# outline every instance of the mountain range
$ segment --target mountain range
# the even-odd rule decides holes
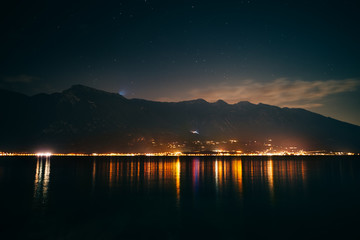
[[[137,99],[128,99],[116,93],[111,93],[80,85],[75,85],[61,93],[45,94],[39,94],[32,96],[0,89],[0,107],[1,111],[0,124],[0,151],[27,151],[32,152],[46,149],[56,152],[136,152],[212,150],[231,141],[233,150],[249,150],[268,146],[283,148],[294,147],[307,150],[360,151],[360,126],[340,121],[298,108],[284,108],[263,104],[254,104],[244,101],[234,104],[229,104],[221,100],[211,103],[201,99],[178,102],[160,102]]]

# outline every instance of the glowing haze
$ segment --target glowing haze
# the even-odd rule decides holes
[[[248,80],[240,82],[236,85],[224,83],[219,84],[202,88],[198,88],[192,89],[185,93],[180,97],[159,98],[160,101],[181,101],[184,97],[189,99],[202,98],[208,101],[213,102],[221,99],[229,103],[236,103],[240,101],[249,101],[255,103],[266,103],[280,106],[305,108],[323,106],[322,100],[326,97],[334,94],[355,91],[360,84],[360,81],[354,79],[338,80],[318,81],[306,82],[308,81],[297,80],[291,81],[285,78],[281,78],[270,82],[257,82],[253,80]]]

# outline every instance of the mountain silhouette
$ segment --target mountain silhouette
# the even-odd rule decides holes
[[[18,93],[0,89],[0,105],[1,109],[0,128],[1,133],[0,142],[0,151],[27,151],[32,152],[45,149],[57,152],[120,152],[171,151],[170,145],[181,145],[182,150],[193,150],[194,142],[224,142],[235,138],[238,142],[237,148],[245,148],[255,142],[262,146],[264,142],[271,140],[275,144],[284,147],[296,146],[300,149],[311,150],[360,151],[360,127],[355,125],[340,121],[298,108],[284,108],[263,104],[254,104],[244,101],[234,104],[229,104],[220,99],[212,104],[202,99],[178,102],[160,102],[137,99],[128,99],[118,94],[103,91],[81,85],[75,85],[61,93],[43,94],[28,96]]]

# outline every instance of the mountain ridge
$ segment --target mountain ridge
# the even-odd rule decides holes
[[[181,150],[205,150],[194,145],[198,140],[206,150],[211,150],[218,146],[207,146],[204,142],[224,142],[230,139],[237,139],[239,143],[236,148],[245,150],[252,141],[257,141],[265,143],[266,139],[271,139],[279,145],[285,147],[294,146],[305,149],[314,150],[322,149],[348,151],[360,151],[360,126],[344,122],[299,108],[279,107],[260,103],[256,104],[245,101],[233,104],[229,104],[222,100],[211,103],[201,99],[177,102],[161,102],[138,99],[128,99],[116,93],[111,93],[82,85],[74,85],[60,93],[40,94],[29,96],[5,90],[0,90],[0,107],[7,113],[0,120],[0,130],[2,134],[0,141],[0,151],[31,151],[47,148],[60,152],[88,152],[97,151],[101,152],[110,151],[126,152],[139,151],[158,151],[175,150],[168,147],[171,142],[177,142]],[[200,134],[193,134],[195,130]]]

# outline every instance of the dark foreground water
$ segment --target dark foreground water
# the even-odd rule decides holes
[[[332,238],[345,239],[360,239],[360,157],[219,157],[182,158],[146,157],[53,157],[49,158],[23,157],[1,157],[0,162],[0,239],[328,239]]]

